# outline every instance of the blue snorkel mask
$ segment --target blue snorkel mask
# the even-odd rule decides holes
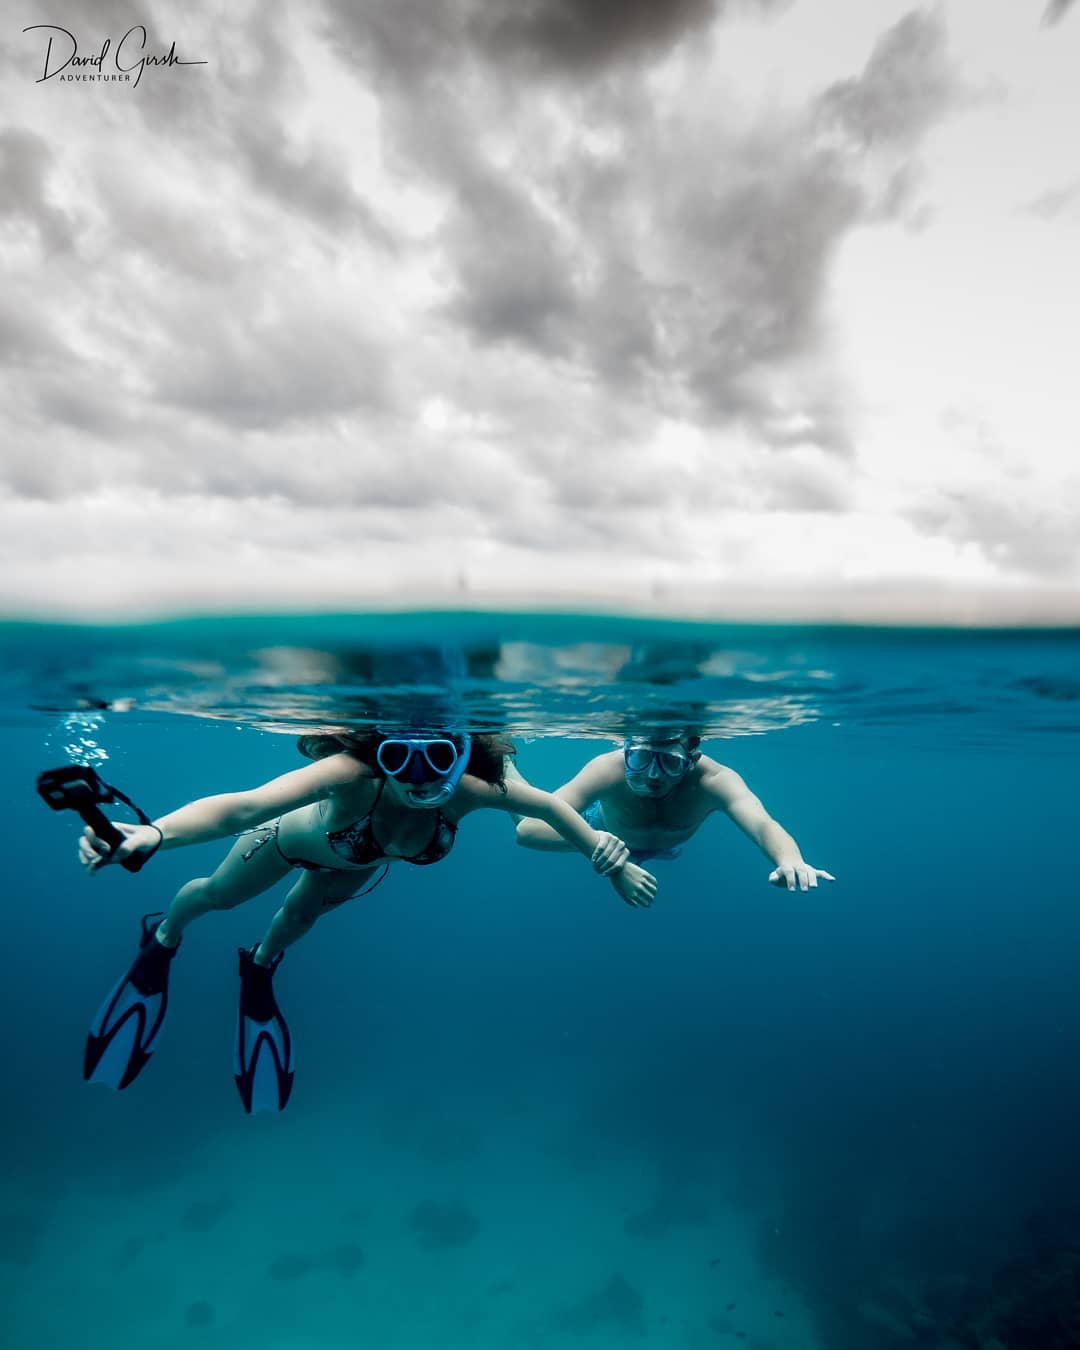
[[[631,791],[640,796],[663,797],[687,777],[695,759],[689,749],[677,740],[656,743],[647,737],[630,737],[625,740],[623,748],[625,780]]]
[[[468,734],[431,733],[405,736],[386,735],[379,743],[376,752],[376,762],[381,772],[401,786],[410,804],[425,809],[439,808],[448,802],[461,781],[470,755],[471,740]]]

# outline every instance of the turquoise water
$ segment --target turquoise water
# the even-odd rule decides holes
[[[220,619],[113,629],[9,625],[0,630],[9,865],[0,1017],[6,1030],[0,1288],[5,1344],[42,1350],[256,1346],[266,1350],[749,1347],[759,1350],[865,1350],[976,1345],[994,1335],[1011,1350],[1080,1343],[1068,1312],[1080,1247],[1080,1013],[1075,781],[1080,741],[1080,634],[717,627],[618,619],[462,615]],[[89,759],[153,815],[199,795],[252,785],[299,764],[294,733],[338,721],[391,722],[409,714],[511,728],[527,778],[553,788],[637,721],[701,724],[707,753],[738,770],[835,885],[807,897],[767,886],[768,862],[727,820],[711,818],[676,862],[655,864],[661,892],[651,911],[627,909],[579,858],[523,852],[496,812],[469,818],[449,859],[432,869],[397,868],[378,892],[327,916],[287,957],[276,984],[297,1045],[297,1087],[284,1115],[244,1117],[231,1079],[236,947],[260,937],[282,889],[193,927],[174,969],[170,1020],[151,1066],[123,1095],[81,1083],[81,1051],[90,1016],[133,952],[140,916],[217,862],[224,843],[162,854],[137,878],[112,870],[84,879],[74,861],[75,824],[45,810],[32,792],[35,773],[69,758]]]

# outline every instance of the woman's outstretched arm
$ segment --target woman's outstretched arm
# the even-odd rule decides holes
[[[290,810],[324,799],[340,787],[370,772],[353,757],[339,753],[280,776],[253,789],[199,798],[155,820],[149,825],[132,825],[125,822],[112,822],[125,839],[114,852],[87,826],[79,840],[79,860],[92,873],[108,863],[117,863],[137,852],[153,852],[160,848],[172,848],[224,838]]]
[[[634,906],[649,906],[655,897],[657,887],[656,878],[643,869],[627,861],[628,850],[624,842],[608,832],[595,830],[566,802],[552,794],[533,787],[520,778],[508,778],[505,789],[470,778],[466,790],[472,798],[469,806],[499,809],[509,813],[538,820],[551,827],[570,847],[588,857],[597,871],[607,876],[622,899]]]

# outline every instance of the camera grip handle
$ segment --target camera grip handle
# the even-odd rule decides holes
[[[79,814],[83,820],[94,832],[114,852],[123,843],[124,837],[95,805],[85,805],[79,808]],[[151,854],[136,853],[121,861],[120,866],[131,873],[139,872]]]

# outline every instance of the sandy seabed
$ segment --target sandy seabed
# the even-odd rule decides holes
[[[149,1170],[144,1161],[126,1177],[79,1172],[65,1182],[27,1177],[6,1183],[2,1209],[9,1214],[6,1260],[0,1262],[7,1345],[24,1350],[108,1350],[135,1345],[141,1350],[233,1350],[250,1345],[266,1350],[506,1350],[514,1346],[610,1350],[632,1344],[712,1350],[818,1350],[805,1309],[795,1294],[762,1272],[754,1254],[763,1215],[724,1197],[724,1183],[665,1184],[650,1165],[527,1103],[464,1102],[423,1107],[389,1103],[322,1116],[295,1103],[284,1117],[239,1118],[170,1175],[167,1156]],[[115,1100],[117,1111],[136,1105],[126,1096]]]

